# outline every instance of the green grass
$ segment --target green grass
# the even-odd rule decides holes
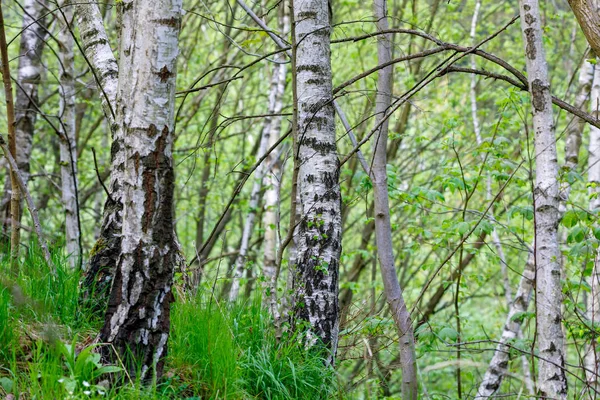
[[[79,303],[79,282],[82,274],[70,270],[64,258],[56,251],[53,257],[58,269],[55,274],[50,274],[40,254],[33,245],[24,257],[19,277],[11,280],[6,259],[0,262],[0,399],[10,392],[17,396],[22,393],[29,399],[105,398],[118,399],[294,399],[327,399],[336,396],[336,377],[332,369],[326,368],[319,352],[306,349],[299,337],[286,338],[280,342],[276,338],[271,317],[261,306],[260,298],[230,305],[217,302],[208,291],[192,298],[179,298],[173,305],[171,315],[172,328],[164,379],[155,386],[144,387],[138,383],[129,383],[117,388],[107,389],[103,397],[96,391],[87,392],[106,377],[89,373],[95,358],[89,347],[85,347],[97,333],[102,321],[90,317]],[[71,344],[78,345],[76,354],[68,353]]]

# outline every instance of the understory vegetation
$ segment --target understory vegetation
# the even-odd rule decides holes
[[[196,296],[178,295],[171,311],[172,329],[165,378],[148,387],[131,380],[119,365],[105,366],[100,363],[95,338],[102,321],[89,317],[90,313],[80,306],[79,289],[80,273],[71,270],[59,252],[53,253],[57,275],[50,274],[39,251],[32,245],[26,255],[23,272],[16,281],[1,281],[0,290],[0,399],[12,394],[17,398],[36,399],[99,398],[132,399],[155,399],[172,398],[195,399],[306,399],[347,398],[338,388],[338,377],[332,369],[324,367],[324,359],[315,349],[307,350],[297,338],[278,340],[270,316],[262,307],[259,297],[232,305],[220,304],[208,287],[200,289]],[[125,382],[119,391],[109,389],[108,380],[117,377]],[[7,276],[8,263],[1,263],[2,276]]]

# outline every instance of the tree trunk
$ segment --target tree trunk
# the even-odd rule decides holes
[[[16,146],[19,150],[16,155],[16,160],[25,184],[29,181],[30,161],[35,124],[37,117],[38,89],[41,75],[41,58],[44,45],[45,29],[45,20],[42,16],[44,12],[45,1],[25,0],[22,4],[25,11],[23,17],[23,29],[21,36],[17,77],[15,105],[15,120]],[[4,186],[4,194],[0,203],[0,213],[7,221],[10,214],[11,180],[8,176]]]
[[[110,46],[98,5],[93,2],[75,2],[77,16],[81,42],[86,58],[90,61],[95,81],[99,91],[103,109],[112,133],[111,156],[111,171],[109,187],[110,195],[105,202],[99,237],[90,253],[89,265],[82,287],[82,296],[84,301],[91,303],[96,311],[103,311],[106,305],[114,271],[121,246],[122,202],[123,175],[125,152],[121,131],[115,128],[116,97],[118,80],[118,66]]]
[[[376,104],[376,115],[375,124],[380,127],[373,137],[373,150],[372,173],[374,200],[375,230],[377,247],[377,254],[384,285],[385,293],[390,310],[398,331],[400,351],[400,364],[402,371],[402,398],[406,400],[417,399],[418,390],[417,371],[413,326],[410,314],[404,301],[396,270],[393,249],[388,192],[387,171],[388,112],[391,104],[393,85],[393,66],[389,66],[379,70],[378,74]],[[380,65],[391,61],[392,51],[392,35],[388,34],[378,35],[378,61]],[[387,17],[387,7],[386,0],[374,0],[374,12],[378,31],[385,31],[389,29]]]
[[[498,389],[507,371],[510,347],[508,343],[519,336],[524,314],[528,310],[535,273],[535,263],[533,253],[530,252],[514,299],[511,303],[501,338],[479,388],[477,398],[487,398],[493,395]],[[577,167],[579,160],[579,152],[581,144],[581,135],[584,125],[583,120],[575,118],[569,126],[565,148],[565,163],[564,168],[569,171]],[[593,66],[587,62],[582,65],[579,78],[579,88],[576,102],[576,106],[581,109],[585,109],[592,81]],[[562,214],[566,209],[566,202],[568,201],[571,187],[567,180],[561,189],[559,210]]]
[[[152,2],[132,0],[123,3],[123,22],[121,34],[120,72],[115,124],[118,137],[123,138],[125,153],[122,184],[123,216],[121,248],[104,324],[100,334],[101,341],[111,343],[127,364],[129,371],[145,382],[162,374],[170,326],[170,304],[173,298],[172,291],[173,274],[179,258],[179,247],[174,234],[173,207],[174,180],[172,150],[175,98],[176,64],[178,52],[178,36],[181,24],[182,0],[159,0]]]
[[[2,69],[2,73],[5,95],[6,112],[8,136],[8,148],[13,158],[17,159],[17,153],[15,123],[15,115],[13,95],[8,53],[8,46],[6,40],[5,28],[2,7],[0,3],[0,48]],[[10,261],[11,271],[14,276],[18,276],[19,272],[19,256],[20,234],[20,190],[15,170],[11,167],[9,171],[11,192],[10,201],[11,232],[10,241]]]
[[[272,152],[254,172],[254,182],[251,193],[249,204],[249,210],[247,214],[243,230],[240,248],[236,261],[232,284],[229,295],[229,301],[235,301],[238,297],[240,286],[240,280],[243,273],[249,243],[252,233],[260,199],[260,193],[267,168],[270,168],[269,162],[276,162],[277,155]],[[268,114],[276,115],[280,113],[282,109],[282,98],[284,93],[285,85],[286,63],[275,64],[272,72],[271,85],[269,99]],[[256,159],[262,158],[267,150],[278,141],[281,125],[281,117],[275,116],[271,117],[267,116],[265,121],[261,136],[259,148]],[[269,228],[265,226],[265,237]],[[271,277],[265,277],[270,283]],[[273,270],[273,279],[275,275]]]
[[[263,224],[265,230],[264,237],[264,248],[263,273],[265,280],[263,298],[263,303],[270,311],[276,321],[279,317],[276,288],[277,284],[277,260],[279,213],[281,167],[278,154],[270,153],[264,162],[268,167],[263,180],[264,188],[265,186]],[[275,67],[274,74],[278,76],[276,94],[279,100],[274,112],[281,113],[286,82],[287,64],[283,63]],[[281,132],[281,117],[274,117],[267,147],[271,148],[279,139]],[[283,16],[282,32],[289,32],[289,13],[284,4],[282,12]]]
[[[329,361],[333,363],[337,347],[339,329],[338,310],[338,275],[341,250],[341,197],[339,183],[339,163],[336,144],[330,52],[330,33],[331,29],[327,0],[294,0],[292,4],[294,52],[295,63],[297,107],[297,148],[294,160],[298,167],[299,209],[298,231],[294,238],[296,249],[295,263],[291,267],[293,293],[292,318],[292,328],[297,328],[302,320],[308,323],[308,342],[314,342],[318,339],[330,352]]]
[[[589,152],[588,165],[588,177],[590,197],[590,202],[589,207],[591,212],[597,211],[600,207],[600,167],[600,129],[590,126]],[[591,277],[591,292],[587,297],[587,314],[589,321],[591,331],[596,333],[596,327],[600,321],[600,252],[597,252]],[[592,388],[597,388],[598,382],[598,372],[599,356],[597,352],[597,338],[595,334],[586,349],[585,360],[587,382]],[[599,114],[600,104],[600,68],[595,68],[590,102],[591,106],[591,113],[597,118]]]
[[[77,184],[77,155],[76,132],[75,95],[74,59],[73,49],[74,45],[74,39],[70,31],[73,18],[73,9],[66,0],[63,5],[61,22],[65,24],[60,31],[58,39],[60,43],[59,50],[59,56],[62,70],[60,76],[60,85],[59,90],[61,98],[60,111],[61,132],[60,147],[61,191],[63,205],[65,213],[65,242],[71,268],[79,268],[81,264],[81,253],[80,230]]]
[[[558,225],[560,217],[557,156],[548,68],[542,41],[541,17],[537,0],[520,0],[521,26],[525,50],[528,79],[532,107],[536,165],[535,170],[534,202],[535,226],[535,267],[537,323],[537,342],[540,358],[538,376],[539,394],[544,398],[565,399],[567,395],[567,382],[564,367],[565,363],[564,344],[562,325],[562,305],[560,252],[558,242]]]

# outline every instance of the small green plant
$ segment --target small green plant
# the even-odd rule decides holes
[[[121,372],[122,368],[112,365],[104,366],[100,361],[101,357],[99,353],[95,353],[92,351],[100,345],[93,344],[86,347],[78,354],[76,355],[75,340],[70,344],[66,344],[62,342],[56,343],[59,351],[63,357],[69,374],[59,379],[59,383],[62,384],[69,395],[82,394],[88,396],[95,394],[104,395],[106,391],[105,387],[95,384],[98,378],[105,374]]]

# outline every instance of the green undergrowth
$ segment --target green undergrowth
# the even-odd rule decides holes
[[[39,252],[32,245],[24,256],[19,276],[11,279],[7,259],[0,260],[0,399],[11,393],[17,398],[32,399],[104,398],[119,399],[318,399],[343,398],[337,390],[337,378],[333,370],[326,367],[320,353],[306,349],[300,337],[286,337],[277,341],[271,317],[262,307],[260,297],[230,305],[217,301],[208,291],[189,298],[179,297],[172,306],[169,351],[163,379],[149,388],[126,379],[119,389],[111,388],[107,379],[110,373],[120,370],[119,365],[107,367],[100,363],[96,345],[91,345],[103,321],[91,317],[79,304],[79,289],[80,273],[71,271],[64,257],[57,251],[52,255],[58,271],[51,274]]]

